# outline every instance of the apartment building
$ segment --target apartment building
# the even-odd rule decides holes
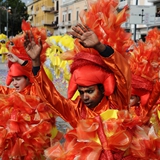
[[[55,8],[58,6],[59,10],[55,16],[54,18],[55,23],[54,24],[54,35],[64,34],[65,33],[71,29],[71,27],[79,22],[80,22],[78,15],[79,14],[81,10],[85,10],[87,9],[87,5],[86,0],[54,0]],[[126,5],[139,5],[146,6],[144,5],[151,6],[156,5],[156,7],[160,6],[157,2],[159,1],[160,4],[160,0],[120,0],[119,8],[120,10]],[[160,24],[160,17],[156,17],[155,19],[155,23],[154,25],[150,25],[140,24],[136,25],[136,39],[143,38],[147,33],[149,29],[154,27],[155,26],[159,26]],[[134,38],[135,29],[135,25],[130,23],[129,19],[125,24],[122,25],[122,28],[123,27],[130,32],[132,32]],[[155,14],[156,16],[156,13]]]
[[[86,10],[87,8],[87,0],[33,0],[28,6],[29,20],[33,26],[40,27],[44,26],[45,27],[55,35],[62,35],[71,30],[71,27],[80,22],[79,15],[80,11],[82,10]],[[157,9],[156,9],[158,13],[158,8],[160,11],[160,0],[120,0],[119,6],[119,10],[120,10],[126,5],[130,5],[128,6],[134,5],[151,6],[155,5]],[[159,27],[160,25],[160,15],[159,17],[155,17],[155,24],[150,25],[140,24],[136,25],[136,39],[138,39],[145,36],[150,28],[152,28],[156,26]],[[121,25],[123,27],[134,35],[135,31],[135,24],[131,24],[129,19],[125,24]]]
[[[80,22],[79,15],[79,14],[81,10],[85,10],[87,9],[87,5],[85,0],[54,0],[55,8],[59,9],[59,12],[56,13],[54,19],[54,35],[60,35],[64,34],[68,31],[72,29],[70,28],[79,22]]]
[[[31,0],[33,1],[27,4],[27,8],[29,16],[28,20],[31,24],[31,25],[39,28],[44,27],[47,29],[48,33],[48,35],[52,35],[54,31],[53,24],[54,17],[55,11],[54,4],[54,0]]]

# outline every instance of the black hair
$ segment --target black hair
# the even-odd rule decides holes
[[[104,88],[103,84],[97,84],[99,90],[103,92],[104,92]]]
[[[27,79],[28,77],[24,75],[24,78]]]

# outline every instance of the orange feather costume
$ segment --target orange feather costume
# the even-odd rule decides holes
[[[116,86],[114,92],[109,93],[108,98],[104,97],[98,106],[92,110],[86,107],[78,96],[75,101],[71,101],[70,99],[66,99],[59,94],[52,83],[52,82],[48,83],[47,76],[44,76],[44,72],[42,66],[40,71],[36,77],[37,81],[42,78],[44,82],[44,86],[41,87],[41,91],[44,95],[47,94],[47,98],[46,100],[51,106],[54,112],[68,122],[74,127],[76,127],[79,120],[93,117],[105,111],[110,108],[124,109],[127,108],[130,96],[130,73],[129,66],[127,62],[117,50],[122,51],[125,55],[126,48],[120,47],[113,47],[114,51],[114,54],[107,58],[98,56],[114,75],[116,82]],[[113,23],[116,23],[116,25],[113,24],[113,29],[118,30],[119,27],[121,31],[119,34],[124,33],[124,39],[128,39],[125,37],[129,35],[120,27],[122,23],[126,18],[127,12],[122,11],[124,16],[122,16],[120,12],[117,16],[115,5],[119,6],[118,5],[118,1],[108,1],[103,2],[100,10],[104,10],[104,6],[109,4],[108,9],[110,5],[112,9],[109,15],[113,15],[112,14],[113,9],[115,13]],[[84,56],[84,60],[88,53],[95,57],[99,55],[97,51],[91,48],[85,48],[80,45],[76,38],[74,50],[63,53],[63,58],[68,59],[73,59],[76,54],[82,52],[87,54]],[[89,16],[86,16],[87,20],[86,20],[85,24],[88,25],[92,28],[97,35],[103,27],[108,27],[106,21],[107,15],[105,15],[107,11],[105,9],[105,14],[101,11],[102,15],[100,19],[103,26],[99,25],[99,28],[93,28],[96,26],[90,26],[90,22]],[[111,37],[109,37],[104,33],[104,37],[100,37],[100,40],[112,46],[113,43],[109,43]],[[117,40],[117,45],[121,43],[121,47],[122,43],[120,40]],[[116,22],[119,18],[120,15],[121,21]],[[92,10],[88,12],[92,16]],[[90,61],[93,65],[97,63]],[[99,5],[98,1],[95,5]],[[124,46],[126,41],[123,41]],[[95,8],[91,6],[90,9]],[[75,87],[73,90],[75,91]],[[88,73],[92,74],[91,72]],[[96,23],[99,24],[99,22]],[[85,81],[84,84],[85,86]]]
[[[160,90],[160,88],[158,92],[159,81],[159,77],[160,69],[159,71],[160,59],[159,61],[160,53],[159,47],[160,43],[159,41],[160,37],[160,33],[158,29],[154,28],[148,32],[148,35],[146,36],[146,40],[145,42],[141,41],[139,41],[137,47],[136,45],[130,55],[129,62],[131,67],[132,77],[132,95],[138,95],[140,98],[140,107],[139,105],[140,110],[139,111],[141,116],[146,117],[147,114],[149,114],[157,100],[158,100],[158,95]]]
[[[14,38],[8,44],[8,48],[10,52],[11,52],[20,58],[29,62],[26,65],[22,66],[16,63],[8,63],[9,68],[7,77],[6,81],[7,85],[10,85],[13,76],[26,76],[30,79],[30,84],[26,87],[19,93],[16,92],[14,88],[4,87],[6,86],[0,86],[0,108],[1,112],[0,114],[1,118],[0,125],[1,126],[0,133],[0,156],[3,160],[14,159],[43,159],[44,149],[48,148],[54,141],[59,140],[59,133],[55,126],[55,118],[52,111],[49,107],[40,97],[42,97],[41,92],[39,92],[39,86],[40,82],[37,84],[32,74],[32,65],[30,59],[26,53],[23,43],[24,41],[24,34],[18,35]],[[32,30],[32,32],[36,41],[40,37],[42,38],[42,42],[44,47],[42,52],[42,63],[45,59],[45,51],[48,47],[45,41],[46,37],[45,29],[32,28],[23,20],[22,25],[23,32],[24,31]]]
[[[89,159],[96,160],[124,160],[147,159],[160,159],[159,150],[160,149],[159,142],[160,139],[159,134],[160,125],[159,124],[159,113],[150,118],[148,126],[144,117],[131,114],[127,108],[103,108],[108,102],[103,100],[92,112],[85,107],[86,111],[84,112],[84,107],[79,99],[72,105],[71,101],[60,98],[60,96],[54,88],[53,89],[52,96],[55,101],[50,104],[58,111],[59,111],[63,118],[70,122],[74,128],[65,135],[66,140],[64,144],[57,143],[52,147],[48,148],[45,152],[46,157],[52,160],[56,159],[57,160],[76,159],[85,160]],[[89,3],[89,11],[85,12],[81,18],[82,19],[82,23],[87,25],[98,34],[102,42],[105,42],[114,48],[114,50],[118,51],[125,57],[131,61],[137,60],[137,58],[132,58],[125,52],[133,42],[130,38],[129,34],[124,32],[124,31],[120,26],[120,24],[125,21],[122,17],[126,18],[126,8],[116,15],[116,7],[119,1],[113,0],[100,0],[93,3]],[[104,57],[103,60],[108,67],[112,70],[116,78],[117,88],[119,87],[119,82],[123,84],[116,76],[119,75],[116,68],[120,66],[120,61],[116,61],[115,53],[105,61]],[[63,57],[65,59],[70,59],[80,52],[87,52],[93,54],[98,54],[92,49],[87,49],[82,47],[76,39],[74,51],[67,52]],[[149,91],[153,90],[157,98],[159,95],[159,83],[157,83],[155,87],[145,79]],[[155,98],[153,95],[151,102],[151,106],[154,104]],[[149,72],[156,80],[157,75],[151,74],[154,72]],[[118,64],[116,67],[107,61]],[[80,117],[80,113],[84,113],[85,117]],[[73,122],[67,117],[74,117]],[[138,82],[144,82],[140,77]],[[132,70],[136,72],[141,71],[142,67],[140,70]],[[109,101],[113,104],[112,97]],[[136,49],[142,51],[140,47]],[[123,68],[124,75],[126,70]],[[152,69],[156,70],[157,68],[153,67]],[[123,100],[127,99],[123,96]],[[146,100],[142,101],[146,104]],[[138,58],[143,59],[140,56]],[[133,63],[134,65],[139,64]],[[158,50],[156,50],[157,54]],[[142,86],[137,84],[138,86]],[[119,110],[124,109],[126,110]]]

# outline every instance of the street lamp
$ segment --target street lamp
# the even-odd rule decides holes
[[[6,27],[7,34],[7,38],[8,36],[8,14],[11,10],[11,7],[9,7],[6,9],[7,15],[7,29]]]

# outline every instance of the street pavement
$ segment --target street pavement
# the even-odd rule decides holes
[[[5,62],[6,63],[2,62],[2,58],[0,55],[0,85],[5,85],[5,81],[7,73],[7,63]]]

